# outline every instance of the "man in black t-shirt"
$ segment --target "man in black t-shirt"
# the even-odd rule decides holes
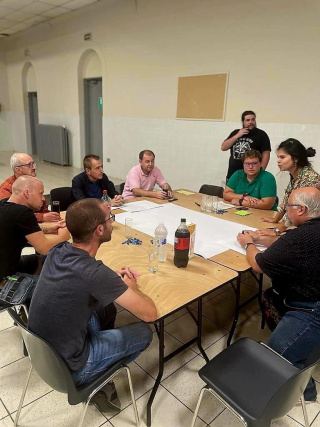
[[[152,341],[152,331],[146,323],[138,322],[115,329],[113,323],[115,314],[110,320],[110,313],[115,310],[114,301],[130,311],[142,320],[149,322],[157,319],[157,310],[152,300],[138,289],[136,278],[132,271],[127,266],[116,272],[94,258],[100,245],[111,240],[113,216],[110,215],[110,207],[92,197],[74,202],[68,209],[66,215],[66,224],[72,236],[72,243],[67,242],[57,245],[49,252],[31,302],[28,325],[31,330],[51,344],[65,361],[73,375],[75,383],[79,385],[92,381],[104,370],[122,358],[128,357],[127,363],[137,357]],[[104,412],[111,406],[112,400],[107,389],[103,388],[95,398],[98,406]],[[108,313],[104,310],[108,306]]]
[[[241,117],[243,128],[234,130],[225,141],[224,140],[221,146],[221,150],[224,151],[230,150],[229,166],[227,176],[227,181],[233,173],[240,169],[243,169],[242,156],[246,151],[253,149],[259,151],[262,155],[261,167],[266,170],[270,157],[271,146],[268,135],[263,130],[256,128],[256,114],[252,111],[244,111]]]
[[[279,237],[276,232],[273,237],[257,232],[247,231],[237,237],[238,241],[245,249],[248,260],[254,271],[268,275],[272,281],[272,288],[265,292],[272,295],[267,299],[277,310],[281,319],[274,330],[269,341],[269,346],[298,367],[303,368],[308,357],[320,343],[320,286],[319,282],[320,272],[320,191],[313,187],[295,189],[291,194],[285,207],[289,221],[296,227]],[[304,393],[305,401],[315,401],[317,396],[316,388],[313,380],[310,380]],[[266,252],[260,252],[254,244],[261,244],[267,246]]]
[[[40,210],[44,198],[43,193],[43,183],[36,178],[29,176],[21,176],[12,184],[12,193],[11,197],[0,201],[0,229],[1,233],[0,246],[0,279],[18,272],[31,274],[39,274],[42,264],[38,255],[29,255],[21,256],[22,250],[29,242],[39,254],[46,255],[49,249],[57,243],[69,238],[69,234],[64,222],[51,223],[47,226],[40,227],[33,212]],[[49,240],[45,235],[44,232],[53,233],[59,233]]]

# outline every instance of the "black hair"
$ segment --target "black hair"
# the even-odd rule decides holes
[[[308,157],[315,157],[316,151],[314,148],[310,147],[306,149],[303,144],[299,141],[293,138],[290,138],[282,142],[281,142],[277,149],[277,150],[282,149],[285,151],[295,160],[298,167],[302,167],[309,166],[310,162],[308,161]]]

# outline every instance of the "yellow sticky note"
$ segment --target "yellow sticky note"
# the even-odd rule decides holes
[[[181,194],[188,195],[186,196],[191,195],[195,193],[185,190],[178,190],[177,192]]]

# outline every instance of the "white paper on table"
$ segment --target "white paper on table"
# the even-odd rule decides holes
[[[168,243],[173,245],[175,232],[179,225],[182,218],[186,218],[187,222],[196,223],[196,232],[194,252],[206,258],[219,254],[229,249],[224,242],[229,239],[236,241],[236,237],[243,229],[243,225],[205,214],[175,205],[169,203],[161,205],[162,209],[151,209],[144,211],[136,212],[127,212],[116,215],[116,221],[124,225],[126,218],[133,218],[132,228],[154,237],[154,232],[160,221],[163,221],[168,231],[168,235],[167,239]],[[246,229],[256,230],[254,229],[246,226]]]
[[[121,209],[131,213],[144,211],[147,210],[159,208],[163,207],[163,205],[160,205],[156,203],[143,200],[145,201],[139,201],[125,204],[120,207]]]
[[[229,239],[224,239],[217,242],[219,245],[223,246],[228,249],[231,249],[235,251],[244,255],[246,255],[246,250],[243,248],[241,246],[237,240],[236,238],[227,238]],[[267,248],[264,246],[260,245],[256,245],[259,250],[262,251],[266,250]],[[255,230],[257,229],[252,229],[248,227],[245,228],[248,229]]]
[[[218,209],[224,209],[222,210],[226,209],[235,208],[235,205],[224,203],[226,202],[220,201],[218,203]]]

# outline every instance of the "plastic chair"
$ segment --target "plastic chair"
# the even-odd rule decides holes
[[[26,384],[22,393],[14,425],[17,426],[24,399],[33,367],[38,374],[50,387],[59,392],[67,394],[69,405],[75,405],[82,403],[84,407],[79,422],[78,427],[82,426],[88,405],[94,394],[102,388],[105,384],[113,379],[117,374],[123,370],[127,373],[136,422],[139,427],[139,417],[133,390],[131,377],[129,368],[125,364],[127,357],[120,360],[101,374],[98,378],[89,383],[79,386],[75,386],[71,373],[63,360],[50,344],[27,329],[21,322],[20,318],[14,310],[8,308],[8,312],[20,328],[29,356],[31,362]]]
[[[60,211],[65,211],[72,203],[72,195],[71,191],[72,191],[71,187],[60,187],[51,190],[50,192],[51,204],[52,207],[52,201],[59,201],[60,203]]]
[[[223,198],[223,191],[224,191],[223,187],[213,185],[209,185],[205,184],[203,185],[202,185],[199,191],[199,193],[215,196],[218,196],[219,198]]]
[[[301,399],[305,422],[305,426],[309,426],[303,393],[320,357],[320,350],[319,345],[308,358],[305,369],[299,369],[264,344],[256,342],[248,338],[243,338],[228,347],[210,361],[199,371],[199,375],[206,385],[201,391],[192,422],[191,427],[194,426],[203,396],[206,391],[211,393],[239,418],[248,427],[268,427],[273,420],[281,418],[293,408],[297,402]]]
[[[124,182],[120,184],[120,192],[119,192],[121,196],[122,194],[124,189],[125,183],[126,182]]]

